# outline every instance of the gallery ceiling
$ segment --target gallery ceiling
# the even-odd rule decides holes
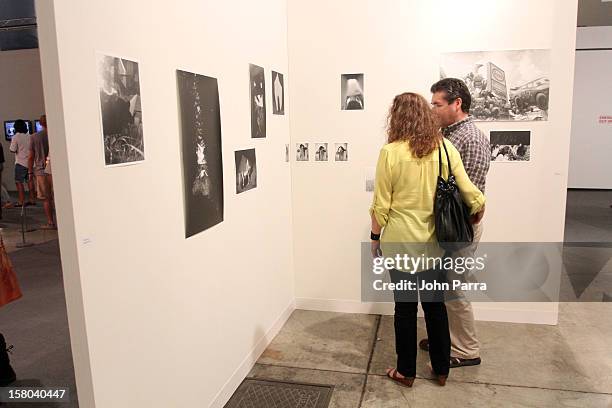
[[[0,51],[36,48],[38,47],[38,42],[35,7],[34,6],[34,0],[0,0]],[[585,26],[612,26],[612,0],[579,0],[577,25],[580,27]]]
[[[38,41],[34,0],[0,0],[0,51],[12,50],[38,48]]]
[[[580,27],[587,26],[612,26],[612,1],[598,0],[579,0],[577,25]]]

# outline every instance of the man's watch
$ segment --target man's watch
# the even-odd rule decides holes
[[[371,233],[371,237],[370,235],[371,240],[375,241],[379,241],[380,239],[380,235],[382,234],[374,234],[372,231]]]

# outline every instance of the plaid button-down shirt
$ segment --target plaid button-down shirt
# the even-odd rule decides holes
[[[491,150],[489,141],[481,130],[477,128],[471,116],[468,117],[447,127],[442,129],[443,135],[456,147],[460,154],[467,174],[471,181],[484,193],[485,190],[486,178],[490,165]]]

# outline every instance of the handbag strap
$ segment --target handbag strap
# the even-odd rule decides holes
[[[444,137],[442,140],[442,145],[445,151],[448,166],[449,178],[453,175],[451,167],[449,155],[445,144]],[[439,174],[441,178],[442,176],[442,162],[441,149],[439,149]]]

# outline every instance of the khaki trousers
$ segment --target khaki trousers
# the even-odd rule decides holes
[[[451,342],[451,357],[456,357],[466,359],[471,359],[480,357],[480,344],[476,336],[474,317],[471,303],[465,296],[462,290],[458,289],[449,291],[449,295],[452,300],[446,302]],[[483,220],[478,224],[474,224],[474,240],[472,245],[460,251],[459,256],[473,257],[482,235],[483,225]]]

